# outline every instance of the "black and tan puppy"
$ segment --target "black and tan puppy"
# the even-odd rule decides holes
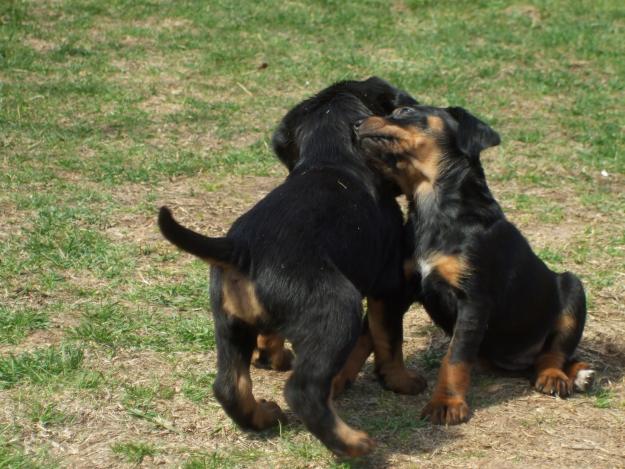
[[[164,236],[175,245],[211,263],[211,301],[216,333],[218,370],[214,386],[215,395],[229,416],[242,428],[260,430],[285,420],[277,403],[254,399],[249,371],[250,361],[259,334],[282,336],[292,342],[296,355],[292,373],[285,387],[285,399],[310,431],[335,453],[356,456],[369,452],[373,442],[364,432],[353,429],[341,420],[332,408],[332,380],[344,365],[362,330],[362,298],[366,295],[375,306],[369,312],[382,323],[386,315],[394,318],[390,327],[380,327],[383,336],[377,343],[397,344],[397,337],[388,338],[388,330],[399,334],[399,346],[382,354],[389,380],[411,381],[412,391],[424,386],[423,379],[404,370],[401,355],[401,327],[403,282],[401,250],[402,242],[402,219],[391,185],[369,168],[354,139],[352,123],[372,114],[389,112],[398,105],[416,103],[413,99],[378,78],[337,84],[298,105],[285,116],[274,137],[274,149],[291,171],[286,180],[235,222],[225,238],[210,238],[186,229],[176,222],[167,208],[161,208],[159,226]]]
[[[480,356],[503,368],[516,370],[532,368],[535,372],[535,388],[544,393],[567,397],[575,387],[585,389],[594,372],[572,358],[583,332],[586,315],[585,294],[580,280],[570,273],[555,274],[533,253],[527,241],[513,224],[507,220],[488,188],[480,160],[480,151],[499,144],[499,134],[462,108],[440,108],[414,106],[399,108],[387,117],[369,117],[357,125],[357,133],[364,151],[383,172],[401,186],[410,203],[410,218],[415,231],[414,265],[416,275],[421,276],[422,302],[433,321],[452,337],[448,351],[442,362],[437,384],[430,402],[423,411],[423,416],[438,424],[456,424],[468,419],[469,411],[466,401],[471,365]]]

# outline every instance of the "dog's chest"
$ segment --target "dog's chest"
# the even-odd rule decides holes
[[[418,259],[417,264],[422,280],[424,280],[429,276],[432,271],[432,265],[428,260],[427,258],[423,257],[422,257]]]
[[[419,257],[417,261],[417,265],[421,275],[422,280],[425,281],[431,274],[435,273],[452,287],[459,288],[469,272],[469,266],[465,257],[460,254],[449,254],[442,252],[429,252],[428,254]]]

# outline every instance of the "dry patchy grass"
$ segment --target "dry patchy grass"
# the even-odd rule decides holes
[[[12,381],[0,381],[0,467],[254,467],[534,467],[557,466],[625,467],[625,315],[625,169],[622,113],[618,103],[623,91],[623,7],[615,0],[596,2],[478,2],[474,5],[416,0],[392,2],[254,2],[183,2],[60,0],[41,2],[9,0],[0,9],[0,314],[21,319],[0,324],[0,368]],[[484,165],[493,190],[511,220],[521,228],[543,259],[555,270],[572,270],[582,277],[589,295],[589,318],[579,354],[599,370],[595,390],[565,401],[534,393],[526,378],[477,370],[469,399],[475,413],[467,424],[452,428],[434,427],[417,419],[429,393],[416,397],[397,396],[380,388],[368,363],[355,385],[336,403],[342,415],[379,441],[373,456],[355,461],[336,460],[289,412],[290,425],[257,435],[237,430],[212,397],[211,386],[215,371],[214,337],[207,304],[207,266],[178,252],[161,239],[155,226],[156,208],[167,203],[184,223],[211,235],[223,235],[233,221],[280,182],[286,174],[269,150],[269,134],[281,116],[293,103],[335,80],[374,74],[386,77],[428,103],[463,105],[487,119],[503,135],[504,145],[484,155]],[[409,365],[425,371],[432,385],[447,341],[417,305],[406,315],[406,354]],[[274,399],[287,408],[281,393],[287,374],[253,370],[256,395]],[[76,360],[66,365],[58,350],[70,350]]]

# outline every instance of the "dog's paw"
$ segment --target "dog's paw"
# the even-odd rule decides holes
[[[589,369],[583,369],[578,372],[574,381],[574,386],[575,390],[582,392],[586,392],[591,388],[594,383],[596,371],[595,370]]]
[[[421,418],[428,420],[432,423],[438,425],[454,425],[466,422],[469,418],[469,408],[465,400],[461,398],[456,397],[438,400],[434,400],[427,404],[421,413]]]
[[[362,434],[352,443],[346,447],[346,453],[351,457],[357,457],[365,455],[371,452],[375,446],[375,442],[364,432],[357,432]]]
[[[257,401],[257,405],[254,411],[253,420],[253,425],[256,430],[263,430],[278,425],[279,423],[286,424],[287,420],[286,416],[276,402],[261,399]]]
[[[534,386],[536,390],[542,393],[563,398],[570,396],[572,389],[572,384],[568,377],[562,370],[555,368],[549,368],[541,371],[538,375]]]
[[[375,442],[365,432],[353,429],[345,424],[342,424],[336,429],[338,438],[339,436],[340,447],[332,448],[334,452],[342,456],[357,457],[365,455],[372,451],[375,446]]]
[[[415,371],[404,368],[399,370],[395,370],[384,375],[383,380],[385,387],[390,390],[399,394],[414,395],[421,393],[427,388],[427,381],[422,375]]]

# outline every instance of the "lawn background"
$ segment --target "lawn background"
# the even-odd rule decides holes
[[[292,467],[407,467],[587,465],[606,467],[625,466],[625,345],[625,5],[621,0],[469,1],[312,1],[2,0],[0,8],[0,467],[110,467],[164,464],[171,467],[287,466]],[[217,405],[209,391],[215,371],[214,338],[206,288],[207,267],[163,242],[155,229],[156,207],[168,203],[185,223],[216,236],[286,175],[270,151],[270,135],[280,118],[294,103],[337,80],[374,75],[385,78],[429,105],[463,105],[498,129],[504,143],[482,157],[489,181],[510,219],[521,228],[543,259],[554,269],[576,271],[588,287],[589,319],[580,354],[599,369],[598,384],[592,394],[563,401],[534,394],[523,379],[477,372],[470,402],[476,411],[469,424],[447,429],[426,425],[416,419],[428,396],[400,397],[379,388],[368,365],[356,386],[336,403],[347,420],[371,433],[380,446],[374,455],[361,461],[337,461],[295,421],[284,429],[255,436],[238,431]],[[426,370],[432,384],[446,341],[417,306],[407,316],[406,346],[409,365]],[[256,370],[254,377],[259,397],[280,397],[284,375]]]

